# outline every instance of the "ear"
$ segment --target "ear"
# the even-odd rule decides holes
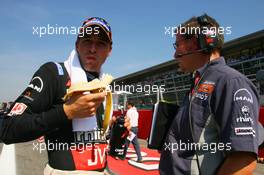
[[[110,45],[109,51],[107,57],[109,57],[111,55],[112,51],[112,45]]]

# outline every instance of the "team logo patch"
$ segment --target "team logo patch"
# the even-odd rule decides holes
[[[210,95],[213,91],[215,87],[215,83],[210,81],[206,81],[200,84],[199,85],[197,89],[197,91],[194,96],[197,98],[199,98],[199,99],[204,101],[207,100]]]
[[[206,94],[211,94],[212,93],[214,89],[214,85],[210,84],[200,84],[197,91],[199,92],[208,93]]]
[[[104,144],[99,144],[95,143],[97,144],[88,144],[83,147],[76,150],[71,148],[71,151],[76,170],[87,170],[89,171],[101,169],[105,168],[106,164],[106,154],[108,149],[108,145],[106,143]]]
[[[45,137],[43,136],[40,137],[36,140],[40,143],[44,143],[45,141]]]
[[[102,129],[95,129],[97,130],[87,131],[80,131],[74,132],[74,141],[77,143],[105,143],[106,141],[106,139],[104,133]]]
[[[234,93],[234,97],[233,99],[235,102],[240,101],[245,101],[250,103],[253,104],[253,99],[252,95],[249,91],[248,89],[244,88],[238,90]]]
[[[240,116],[236,118],[237,123],[238,122],[245,123],[251,122],[249,123],[254,124],[254,122],[252,118],[250,116],[250,109],[249,107],[244,105],[241,109],[241,114],[243,115],[238,115]]]
[[[195,92],[195,97],[201,99],[199,100],[204,100],[204,101],[208,99],[208,97],[209,97],[207,93],[201,93],[197,92],[196,94]]]
[[[241,112],[245,115],[243,116],[249,116],[250,112],[250,110],[248,106],[244,106],[241,108]]]
[[[23,103],[16,103],[8,115],[8,116],[19,115],[23,114],[24,110],[25,111],[27,107],[28,106]]]
[[[239,128],[235,128],[235,134],[238,135],[242,136],[245,135],[251,135],[255,137],[255,130],[251,127],[237,127]]]
[[[37,92],[41,92],[43,88],[43,83],[42,79],[38,76],[33,78],[28,86],[28,87],[33,89],[37,91]]]

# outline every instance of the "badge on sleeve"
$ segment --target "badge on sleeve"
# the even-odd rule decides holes
[[[26,109],[27,107],[28,106],[23,103],[15,103],[15,104],[12,109],[9,113],[8,116],[20,115],[23,114],[23,113]]]
[[[235,128],[235,134],[239,136],[250,135],[254,136],[253,137],[257,136],[254,134],[256,134],[255,130],[251,127],[239,127]]]
[[[42,91],[44,83],[43,85],[43,83],[42,79],[38,76],[33,78],[32,79],[29,85],[27,86],[30,88],[31,88],[40,93]]]
[[[234,102],[238,102],[239,101],[244,102],[242,101],[247,102],[248,102],[252,104],[253,104],[253,99],[252,95],[249,91],[249,90],[245,88],[240,88],[242,89],[238,89],[234,94],[234,97],[233,98]]]

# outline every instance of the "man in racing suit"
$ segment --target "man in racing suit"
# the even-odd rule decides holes
[[[168,132],[161,155],[159,169],[161,175],[177,174],[178,175],[185,174],[216,175],[239,174],[251,174],[255,168],[258,148],[258,131],[257,127],[259,108],[259,98],[255,87],[252,82],[239,72],[226,65],[224,58],[219,55],[224,41],[223,34],[217,31],[219,27],[218,23],[212,18],[206,14],[199,17],[193,17],[180,27],[186,27],[185,33],[176,32],[176,43],[174,44],[176,51],[174,56],[178,62],[181,71],[193,73],[193,84],[173,122]],[[192,27],[200,30],[191,30]]]
[[[41,66],[34,75],[28,86],[22,94],[18,97],[9,113],[4,116],[1,132],[1,139],[7,144],[30,141],[44,135],[45,137],[46,148],[48,152],[48,164],[44,170],[44,174],[96,174],[103,174],[107,165],[106,158],[107,143],[105,138],[102,134],[103,108],[102,102],[105,100],[106,92],[87,94],[74,94],[66,103],[62,99],[72,83],[71,67],[78,63],[82,72],[84,72],[85,80],[89,81],[100,76],[101,67],[111,52],[112,46],[112,42],[111,29],[108,23],[102,18],[95,17],[85,20],[79,32],[75,46],[75,50],[70,54],[77,58],[74,63],[66,69],[66,62],[62,63],[49,62]],[[98,126],[86,131],[73,129],[73,121],[90,118],[96,111],[96,118],[95,122]],[[129,127],[129,122],[127,119],[124,126]],[[74,78],[79,78],[79,73]]]

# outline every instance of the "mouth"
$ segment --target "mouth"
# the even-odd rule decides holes
[[[96,61],[96,57],[94,56],[87,56],[86,59],[88,61]]]

